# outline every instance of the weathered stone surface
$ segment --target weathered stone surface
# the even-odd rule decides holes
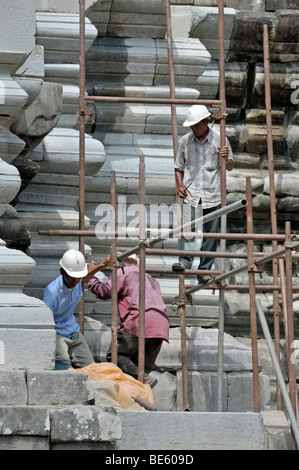
[[[0,435],[10,436],[14,435],[29,436],[49,436],[50,430],[49,410],[45,407],[31,406],[24,405],[26,406],[0,406]]]
[[[56,125],[59,119],[61,113],[62,97],[62,85],[49,83],[44,82],[41,87],[40,93],[33,102],[20,113],[17,119],[11,128],[12,131],[27,142],[27,146],[31,147],[31,141],[35,140],[39,143],[42,137],[49,133]]]
[[[87,54],[86,63],[86,76],[88,81],[95,82],[122,82],[133,85],[169,85],[168,68],[168,53],[166,40],[141,39],[103,38],[98,37],[94,42]],[[210,54],[198,39],[190,39],[180,38],[174,40],[174,49],[173,58],[176,86],[191,84],[203,73],[211,58]]]
[[[228,56],[230,61],[241,61],[245,60],[253,63],[263,58],[263,25],[267,23],[270,37],[276,24],[276,18],[273,13],[261,11],[251,11],[246,9],[246,11],[236,11],[234,27],[232,34]]]
[[[116,414],[121,418],[123,429],[123,435],[121,440],[116,442],[116,449],[121,450],[148,450],[152,449],[159,450],[172,450],[176,449],[193,450],[247,450],[261,450],[265,448],[264,433],[262,416],[258,413],[189,413],[139,412],[119,410]],[[136,429],[138,429],[138,439],[136,439]],[[146,417],[147,427],[143,424]]]
[[[97,28],[99,36],[137,37],[144,38],[164,38],[166,29],[165,12],[164,5],[158,0],[152,0],[150,3],[145,0],[133,0],[128,3],[124,0],[107,0],[104,2],[98,2],[86,10],[86,15]]]
[[[28,392],[28,405],[61,405],[86,404],[94,400],[94,395],[93,386],[85,374],[75,371],[42,371],[38,372],[28,372],[27,376]]]
[[[281,9],[287,9],[291,10],[294,9],[298,9],[298,5],[297,0],[266,0],[266,10],[269,11],[273,11]]]
[[[77,441],[75,442],[89,441],[93,442],[98,441],[112,441],[120,439],[122,435],[122,427],[120,419],[113,408],[105,408],[94,406],[71,406],[67,408],[55,409],[50,409],[51,431],[51,440],[54,442],[68,442]]]
[[[258,153],[263,154],[267,153],[267,127],[260,125],[248,125],[247,127],[248,135],[248,139],[246,143],[246,150],[250,153]],[[286,137],[285,132],[283,126],[277,126],[273,125],[272,128],[273,152],[276,154],[283,154],[285,150],[286,146]]]
[[[0,406],[5,405],[27,405],[27,388],[24,371],[0,371]]]
[[[188,370],[207,371],[213,371],[218,370],[218,329],[186,328],[187,340],[187,348],[188,352],[187,357]],[[232,337],[226,334],[224,336],[224,352],[223,363],[224,371],[246,371],[251,370],[252,364],[251,351],[239,343]],[[180,352],[180,346],[181,336],[178,328],[172,328],[170,332],[170,343],[163,343],[160,353],[156,361],[157,366],[165,368],[169,370],[177,370],[181,368]]]
[[[280,108],[283,106],[287,106],[293,108],[296,112],[296,104],[298,104],[296,97],[299,81],[299,65],[296,63],[271,63],[270,72],[271,94],[271,106]],[[254,67],[253,88],[251,98],[252,107],[265,108],[264,79],[264,66],[257,62]]]
[[[248,374],[232,373],[227,375],[227,411],[231,412],[246,411],[244,410],[254,411],[253,390],[253,378],[252,373]],[[270,396],[269,379],[266,375],[260,374],[259,377],[260,402],[261,410],[268,409],[270,402]]]
[[[31,436],[0,436],[0,450],[19,451],[29,450],[34,451],[46,450],[47,452],[49,449],[49,437]]]
[[[5,203],[10,202],[15,197],[19,190],[21,184],[18,171],[16,168],[0,159],[0,205],[1,203],[0,216],[4,213],[7,207]]]
[[[54,355],[56,343],[56,334],[54,328],[53,315],[51,311],[41,300],[29,297],[22,293],[21,290],[29,277],[35,266],[35,261],[20,251],[14,250],[10,250],[5,246],[4,242],[0,240],[0,289],[1,293],[0,306],[0,343],[3,350],[1,356],[0,369],[25,369],[31,367],[50,369],[54,366]]]

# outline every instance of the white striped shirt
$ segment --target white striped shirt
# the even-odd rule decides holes
[[[199,143],[192,131],[182,137],[179,142],[178,146],[178,150],[174,166],[176,170],[184,173],[183,183],[186,187],[190,184],[187,190],[188,196],[183,200],[196,208],[201,200],[203,209],[214,207],[221,203],[220,153],[217,147],[220,147],[220,132],[209,127],[209,133],[203,142]],[[229,159],[233,159],[233,156],[230,144],[226,137],[226,145],[229,149]]]

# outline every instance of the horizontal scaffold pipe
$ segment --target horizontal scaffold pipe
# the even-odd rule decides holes
[[[201,251],[197,252],[193,250],[168,249],[162,248],[158,249],[154,248],[146,248],[146,255],[173,256],[182,256],[182,255],[194,257],[194,256],[203,257],[219,258],[238,259],[247,259],[248,255],[247,253],[226,252],[214,251]],[[259,257],[264,257],[266,253],[260,252],[254,252],[252,256]],[[124,247],[118,247],[117,250],[124,253],[128,249]],[[299,254],[292,254],[293,259],[299,259]],[[201,234],[202,238],[207,238],[205,233]],[[282,255],[278,258],[284,259],[285,255]]]
[[[215,277],[204,284],[197,285],[185,291],[185,294],[188,295],[200,290],[209,286],[213,283],[222,281],[243,271],[248,270],[248,263],[240,266],[228,272]],[[254,260],[254,264],[259,265],[263,264],[278,257],[282,255],[286,252],[286,247],[281,249],[273,252],[257,260]],[[295,251],[299,246],[299,242],[295,242],[297,243],[293,243],[292,247]]]
[[[255,233],[251,234],[245,233],[196,233],[183,231],[180,235],[180,237],[173,236],[172,238],[190,237],[212,239],[223,239],[231,241],[250,240],[269,242],[274,240],[277,241],[285,241],[285,235],[281,234],[263,234]],[[129,237],[130,238],[138,239],[139,229],[126,229],[126,236],[124,236],[123,232],[111,231],[84,230],[70,229],[58,229],[56,230],[39,230],[38,233],[41,236],[64,236],[77,237],[81,236],[86,237],[116,237],[121,239]],[[293,234],[292,236],[295,240],[299,240],[299,235]],[[165,237],[161,239],[165,242]]]
[[[240,209],[246,207],[247,203],[246,199],[241,200],[233,203],[223,207],[218,210],[213,212],[209,214],[198,218],[181,226],[175,228],[171,230],[163,232],[163,235],[156,238],[151,239],[147,241],[147,246],[150,247],[168,238],[173,238],[180,234],[180,237],[183,231],[190,230],[207,222],[215,219],[224,215]],[[138,252],[139,250],[139,246],[125,252],[118,257],[119,260],[124,259],[129,256]]]
[[[85,96],[85,103],[101,102],[134,103],[139,103],[158,104],[181,105],[179,104],[186,105],[199,104],[210,105],[216,107],[221,107],[226,102],[222,100],[199,100],[189,99],[163,98],[156,98],[134,97],[108,96]]]

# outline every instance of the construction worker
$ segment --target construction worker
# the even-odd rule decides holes
[[[88,275],[89,265],[86,263],[84,255],[79,251],[71,249],[64,253],[60,261],[60,275],[54,280],[44,289],[43,300],[53,312],[56,334],[56,363],[55,368],[60,369],[65,369],[71,366],[75,368],[81,368],[95,362],[84,337],[80,331],[80,327],[75,318],[74,311],[82,296],[81,283],[87,281],[92,274]],[[102,269],[106,264],[101,264]]]
[[[123,260],[122,265],[117,270],[117,292],[118,296],[119,326],[117,337],[117,355],[118,365],[122,371],[138,379],[138,346],[139,324],[139,271],[136,256],[132,256]],[[159,282],[146,273],[145,276],[145,370],[144,383],[150,385],[152,389],[158,381],[148,374],[153,368],[156,359],[160,351],[163,341],[169,341],[169,319],[166,313],[166,308],[162,297]],[[105,283],[101,283],[97,277],[92,277],[88,283],[88,289],[100,299],[106,300],[111,298],[111,291],[112,283],[111,276]],[[111,362],[111,346],[106,357],[107,361]],[[110,260],[110,256],[106,260]]]
[[[187,118],[183,124],[184,127],[190,127],[191,131],[186,134],[180,139],[174,167],[177,191],[177,196],[183,199],[183,225],[221,208],[221,191],[220,158],[226,159],[226,170],[230,171],[235,167],[230,143],[226,137],[226,146],[220,147],[220,132],[208,126],[210,113],[205,105],[192,105],[189,110]],[[172,264],[172,269],[179,272],[191,268],[194,257],[188,256],[181,256],[178,263]],[[219,218],[203,224],[202,233],[219,232]],[[196,247],[196,238],[188,239],[181,238],[180,243],[180,249],[194,251]],[[204,239],[201,247],[201,251],[217,251],[217,240],[211,239]],[[198,268],[200,270],[211,270],[215,258],[202,256]],[[206,282],[212,277],[209,275],[197,275],[198,283]],[[196,232],[196,227],[191,230]]]

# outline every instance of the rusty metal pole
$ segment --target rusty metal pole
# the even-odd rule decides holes
[[[255,233],[251,234],[245,233],[227,233],[223,234],[217,233],[203,233],[198,236],[213,239],[217,239],[221,238],[232,241],[239,240],[239,241],[252,240],[268,242],[274,240],[281,242],[285,241],[285,236],[282,234],[272,235],[274,234],[261,234]],[[108,237],[117,236],[117,233],[113,232],[94,230],[39,230],[37,234],[45,236],[65,236],[78,237],[82,236],[93,237],[104,236]],[[149,242],[151,246],[161,241],[165,240],[165,236],[158,239],[153,239]],[[131,250],[127,250],[126,256],[128,256],[139,251],[139,246]],[[170,234],[167,238],[177,238],[178,231],[168,233]],[[192,232],[188,232],[184,230],[182,233],[189,237],[193,234],[196,238],[197,234]],[[128,228],[127,233],[130,238],[134,238],[134,235]],[[233,211],[245,207],[245,205],[241,205],[234,208]],[[293,234],[292,237],[295,240],[299,240],[299,235]],[[242,257],[243,255],[230,254],[230,257]],[[197,219],[198,223],[207,221],[207,219]],[[299,255],[293,254],[293,259],[299,259]],[[224,251],[222,256],[227,256]],[[226,208],[228,208],[233,205],[227,205]],[[256,253],[257,257],[262,255],[257,253]],[[218,212],[218,217],[222,214]],[[174,251],[175,255],[177,253],[175,249]],[[230,209],[228,212],[225,213],[231,213]],[[123,235],[122,231],[120,234]],[[213,220],[209,218],[208,220]]]
[[[146,234],[146,216],[145,193],[145,172],[144,155],[140,155],[139,172],[139,241],[140,245],[139,254],[139,321],[138,344],[138,380],[143,383],[144,377],[145,353],[145,278],[146,256],[145,248]]]
[[[271,105],[270,69],[269,44],[268,25],[264,23],[263,30],[264,67],[265,97],[267,132],[267,141],[268,163],[269,178],[270,198],[270,208],[272,233],[277,234],[276,200],[275,195],[274,163],[273,152],[272,126]],[[273,294],[274,333],[275,349],[278,360],[280,360],[280,338],[279,315],[279,308],[278,291],[274,289]],[[274,259],[272,263],[273,279],[273,284],[278,285],[278,260]],[[278,379],[276,379],[277,403],[277,409],[282,410],[282,399],[281,390],[279,386]],[[272,242],[272,251],[277,251],[277,243],[274,239]]]
[[[110,259],[111,275],[111,342],[111,362],[117,365],[117,340],[118,318],[118,304],[117,281],[117,257],[116,252],[117,240],[115,235],[111,239]],[[111,172],[110,192],[110,196],[111,212],[110,217],[111,231],[116,232],[116,178],[115,171]]]
[[[79,149],[79,228],[84,231],[85,202],[85,99],[85,90],[86,86],[85,77],[85,6],[85,0],[79,0],[80,6],[80,54],[79,58],[80,68],[80,85],[79,108]],[[84,236],[79,236],[79,243],[80,251],[84,254]]]
[[[283,315],[284,328],[286,343],[287,349],[288,363],[290,360],[290,354],[288,348],[289,344],[288,339],[288,326],[287,305],[287,300],[286,285],[285,266],[284,259],[280,258],[279,260],[278,258],[280,276],[281,298],[282,311]],[[281,245],[277,248],[281,249]]]
[[[219,310],[218,333],[218,392],[217,411],[222,411],[223,409],[222,399],[223,395],[223,366],[224,344],[224,301],[225,292],[223,288],[219,292]],[[224,0],[219,0],[218,5],[218,31],[219,53],[219,98],[226,104],[225,81],[225,62],[224,39]],[[220,157],[221,187],[221,207],[226,206],[226,163],[224,159]],[[225,146],[226,142],[226,108],[220,119],[220,147]],[[221,225],[220,230],[222,234],[226,232],[227,215],[223,215],[221,218]],[[224,239],[220,239],[220,251],[226,251],[226,243]],[[225,264],[224,258],[220,260],[220,269],[224,270]]]
[[[186,321],[186,309],[184,289],[184,274],[179,274],[179,295],[180,299],[179,304],[180,320],[181,342],[182,377],[183,408],[183,410],[189,410],[188,387],[187,353]],[[170,95],[171,99],[175,99],[175,82],[174,77],[173,54],[171,19],[171,6],[169,0],[165,0],[166,24],[166,31],[168,54],[168,65],[169,75]],[[178,141],[176,109],[175,104],[171,104],[172,126],[172,131],[174,155],[174,161],[177,153]],[[182,225],[182,200],[177,197],[176,199],[177,203],[180,208],[180,225]]]
[[[80,73],[80,83],[79,106],[79,229],[84,231],[85,205],[85,99],[84,101],[85,93],[85,15],[85,0],[79,0],[80,24],[80,39],[79,37],[80,45],[79,61]],[[79,303],[78,310],[78,321],[81,333],[84,334],[84,285],[82,285],[82,297]],[[84,238],[81,234],[79,237],[79,249],[84,255]]]
[[[297,419],[298,419],[297,412],[297,404],[298,394],[296,380],[295,365],[295,361],[291,359],[294,355],[294,328],[293,305],[292,273],[292,247],[289,243],[291,240],[291,231],[290,222],[286,222],[285,227],[286,242],[285,243],[286,252],[285,261],[286,281],[287,303],[287,312],[288,338],[287,336],[288,344],[288,350],[290,355],[289,368],[289,388],[290,400],[292,404],[293,409]],[[294,438],[293,432],[292,431],[291,439],[292,449],[296,450],[297,448],[296,442]]]
[[[257,328],[256,302],[255,275],[256,268],[253,255],[254,251],[254,241],[250,239],[247,243],[248,249],[248,268],[249,288],[250,310],[251,339],[252,357],[253,385],[253,390],[254,412],[260,412],[260,404],[259,381],[258,358]],[[253,233],[253,218],[252,195],[251,178],[246,176],[246,198],[248,203],[246,209],[247,233]]]

